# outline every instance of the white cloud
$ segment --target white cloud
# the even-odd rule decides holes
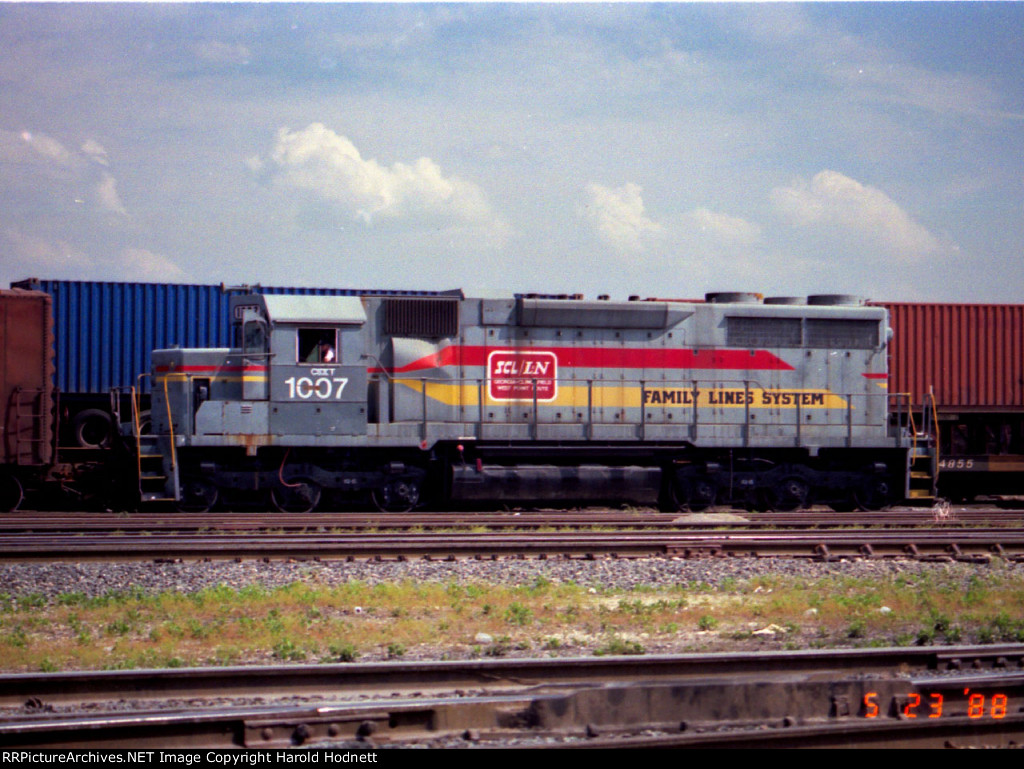
[[[205,41],[197,44],[194,49],[197,57],[203,61],[215,64],[249,64],[251,57],[251,50],[243,44],[237,43],[227,43],[219,41]]]
[[[0,129],[0,163],[9,163],[12,170],[17,170],[22,173],[40,171],[60,177],[71,175],[82,167],[84,158],[70,151],[59,141],[44,134],[38,134],[25,130],[19,132]]]
[[[644,251],[650,240],[660,238],[664,233],[664,227],[646,216],[641,186],[631,183],[615,189],[594,183],[587,186],[589,201],[582,211],[596,229],[602,240],[619,251],[637,253]]]
[[[831,170],[822,170],[809,181],[798,178],[791,186],[773,189],[771,199],[777,213],[792,225],[801,228],[812,228],[839,238],[858,236],[898,257],[913,258],[935,251],[939,246],[938,240],[923,226],[917,222],[884,192]]]
[[[81,152],[86,155],[95,162],[105,166],[108,165],[107,151],[101,144],[94,139],[90,138],[85,141],[81,146]]]
[[[46,135],[36,134],[26,130],[20,134],[22,140],[33,150],[40,155],[61,165],[70,165],[73,161],[73,155],[60,142]]]
[[[77,274],[92,267],[92,262],[82,251],[63,240],[53,241],[25,233],[11,225],[0,231],[0,241],[3,245],[4,251],[11,263],[8,267],[12,279],[19,279],[30,276],[48,276],[52,273]]]
[[[751,10],[750,14],[733,14],[730,18],[747,31],[753,39],[786,58],[790,66],[804,74],[816,72],[827,80],[833,90],[838,89],[842,96],[831,96],[856,103],[880,103],[907,106],[943,115],[966,115],[1020,119],[1019,115],[1002,109],[999,95],[991,86],[988,78],[924,67],[914,64],[903,50],[875,46],[867,36],[854,33],[831,22],[816,21],[800,4],[769,4]]]
[[[737,245],[750,245],[758,241],[761,236],[761,229],[759,225],[743,219],[702,207],[687,213],[686,218],[691,225],[702,233],[713,237],[728,244]]]
[[[142,248],[127,247],[108,261],[109,267],[121,276],[117,279],[131,281],[180,282],[189,280],[190,276],[168,258]],[[98,260],[98,266],[102,267],[103,263]]]
[[[109,163],[107,150],[92,137],[83,141],[78,151],[69,150],[62,142],[50,136],[25,130],[18,132],[0,130],[0,178],[11,188],[19,187],[36,191],[44,191],[55,199],[80,203],[88,197],[101,212],[127,215],[127,210],[118,192],[116,179],[107,169]]]
[[[0,230],[0,245],[8,260],[4,267],[7,279],[16,280],[31,276],[55,278],[88,276],[92,280],[159,282],[179,282],[191,280],[191,276],[166,257],[142,248],[126,247],[112,253],[96,257],[64,239],[50,239],[27,233],[10,226]]]
[[[271,158],[273,178],[283,185],[307,191],[338,206],[349,216],[371,224],[375,219],[412,220],[425,217],[446,219],[458,223],[485,223],[494,216],[482,191],[477,185],[456,176],[446,176],[439,165],[428,157],[422,157],[409,164],[399,162],[386,166],[373,159],[364,159],[352,141],[317,122],[299,131],[279,130]],[[246,162],[253,171],[265,166],[261,159],[253,158]]]
[[[95,193],[101,209],[124,216],[128,213],[119,196],[116,187],[116,182],[113,176],[108,173],[104,173],[102,178],[95,188]]]

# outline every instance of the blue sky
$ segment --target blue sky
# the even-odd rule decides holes
[[[773,4],[112,4],[0,4],[0,281],[41,278],[466,290],[491,296],[525,291],[697,298],[708,291],[745,290],[769,294],[852,293],[885,300],[1021,302],[1024,278],[1024,3]]]

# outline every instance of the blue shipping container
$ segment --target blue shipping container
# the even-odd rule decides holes
[[[138,377],[150,371],[152,350],[178,346],[190,348],[226,347],[230,345],[230,326],[228,297],[240,289],[217,285],[207,285],[47,280],[33,278],[13,283],[11,287],[44,291],[53,297],[55,358],[57,373],[56,384],[65,395],[107,393],[112,388],[141,387],[143,392],[149,391],[148,377]],[[443,292],[287,287],[264,287],[257,285],[248,289],[255,293],[317,295],[380,295],[435,296]]]

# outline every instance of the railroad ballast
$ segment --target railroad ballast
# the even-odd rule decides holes
[[[625,500],[676,509],[736,503],[755,509],[790,509],[815,502],[842,508],[883,505],[908,496],[934,494],[928,447],[889,415],[902,407],[887,392],[888,313],[847,296],[822,296],[774,301],[750,294],[710,294],[705,302],[589,300],[528,295],[507,299],[471,299],[458,295],[289,296],[252,293],[231,296],[232,347],[153,351],[151,435],[138,437],[143,499],[173,499],[189,510],[269,499],[282,510],[308,510],[326,502],[374,501],[381,509],[406,510],[425,503]]]

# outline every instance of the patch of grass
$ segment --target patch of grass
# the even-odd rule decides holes
[[[402,658],[405,654],[406,650],[403,644],[396,642],[392,642],[388,644],[387,651],[387,655],[388,659],[395,659]]]
[[[641,655],[645,653],[645,648],[639,642],[631,640],[625,640],[614,636],[594,651],[595,656]]]
[[[358,652],[354,644],[347,642],[341,642],[343,643],[331,645],[329,650],[332,657],[341,662],[353,662],[359,657]]]
[[[274,645],[273,650],[273,656],[277,659],[290,662],[297,662],[306,660],[307,657],[306,652],[289,639],[283,639]]]
[[[533,610],[518,602],[513,602],[506,611],[505,615],[505,619],[507,623],[521,626],[530,624],[533,619]]]
[[[1017,568],[962,569],[945,567],[862,579],[839,575],[813,578],[769,574],[746,579],[617,588],[604,584],[557,583],[541,575],[520,586],[455,581],[321,584],[315,576],[283,587],[218,585],[192,593],[147,593],[139,588],[90,597],[75,590],[45,601],[37,594],[23,598],[0,594],[0,660],[7,671],[242,664],[273,660],[288,662],[399,658],[426,652],[432,657],[499,656],[537,651],[555,655],[593,651],[612,654],[741,648],[798,648],[860,645],[994,643],[1024,640],[1024,619],[1017,608],[1024,603],[1024,574]],[[771,626],[785,627],[786,633],[760,634],[756,630]],[[483,632],[498,640],[490,644],[472,641]]]
[[[511,636],[505,635],[496,639],[483,650],[486,656],[498,658],[506,656],[512,650]]]

